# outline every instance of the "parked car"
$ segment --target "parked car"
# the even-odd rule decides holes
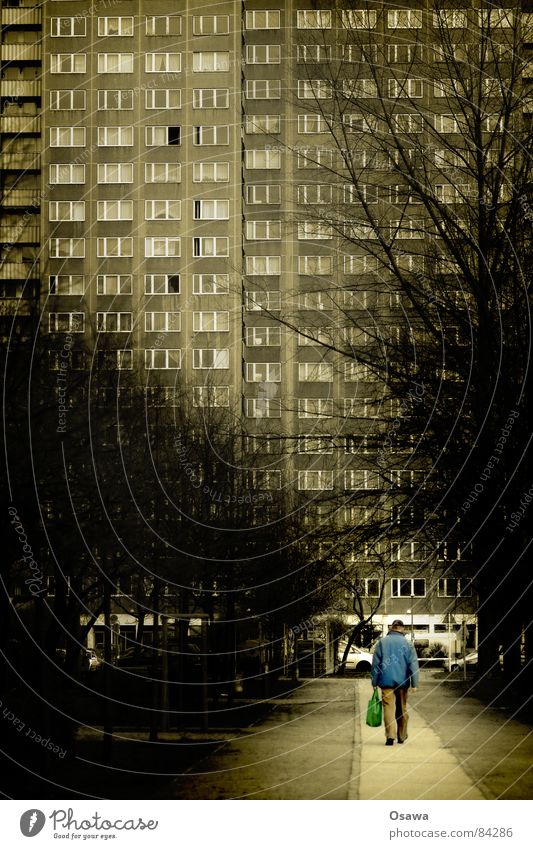
[[[358,673],[370,672],[373,657],[372,653],[370,651],[353,646],[351,646],[346,660],[345,671],[352,671]],[[339,655],[341,662],[344,652],[344,647],[339,647]]]
[[[463,669],[465,662],[467,667],[474,668],[477,666],[478,660],[478,652],[474,651],[467,655],[466,655],[465,659],[461,658],[454,660],[451,666],[452,671]]]

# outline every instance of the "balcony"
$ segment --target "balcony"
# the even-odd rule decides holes
[[[17,225],[11,226],[0,225],[0,243],[7,244],[39,244],[40,238],[40,230],[39,225],[27,225],[21,226]]]
[[[13,170],[17,171],[36,170],[40,170],[40,153],[36,150],[35,152],[19,153],[0,153],[0,170]]]
[[[0,115],[0,133],[11,133],[15,134],[24,133],[40,133],[40,116],[20,116]]]
[[[22,80],[2,80],[0,92],[2,98],[8,98],[41,97],[41,81],[36,79],[34,80]]]
[[[11,8],[2,8],[1,13],[1,20],[2,26],[29,26],[40,25],[42,21],[42,8],[35,5],[34,6]]]
[[[4,194],[0,199],[1,205],[6,208],[19,207],[40,207],[40,194],[38,190],[30,188],[25,189],[14,189],[10,191],[6,189]]]
[[[15,316],[19,317],[22,316],[27,316],[31,315],[31,300],[24,298],[25,299],[14,298],[16,299],[6,298],[7,299],[2,298],[0,301],[0,316],[6,317]]]
[[[39,268],[37,264],[21,263],[11,263],[7,262],[0,265],[0,280],[9,281],[14,281],[39,280]]]
[[[28,43],[2,44],[1,49],[1,58],[2,62],[14,62],[39,61],[41,57],[41,45],[37,42],[26,42]]]

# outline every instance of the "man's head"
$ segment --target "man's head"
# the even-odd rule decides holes
[[[391,630],[398,631],[401,633],[404,633],[405,628],[404,624],[402,620],[397,619],[392,622],[392,624],[390,627]]]

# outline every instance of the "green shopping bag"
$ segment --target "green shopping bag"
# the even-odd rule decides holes
[[[378,692],[378,688],[376,687],[371,698],[368,703],[366,722],[367,725],[373,727],[379,727],[382,722],[382,703]]]

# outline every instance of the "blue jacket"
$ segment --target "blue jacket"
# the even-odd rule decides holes
[[[419,672],[418,661],[414,647],[401,632],[392,630],[377,643],[374,653],[371,671],[372,685],[386,688],[418,686]]]

